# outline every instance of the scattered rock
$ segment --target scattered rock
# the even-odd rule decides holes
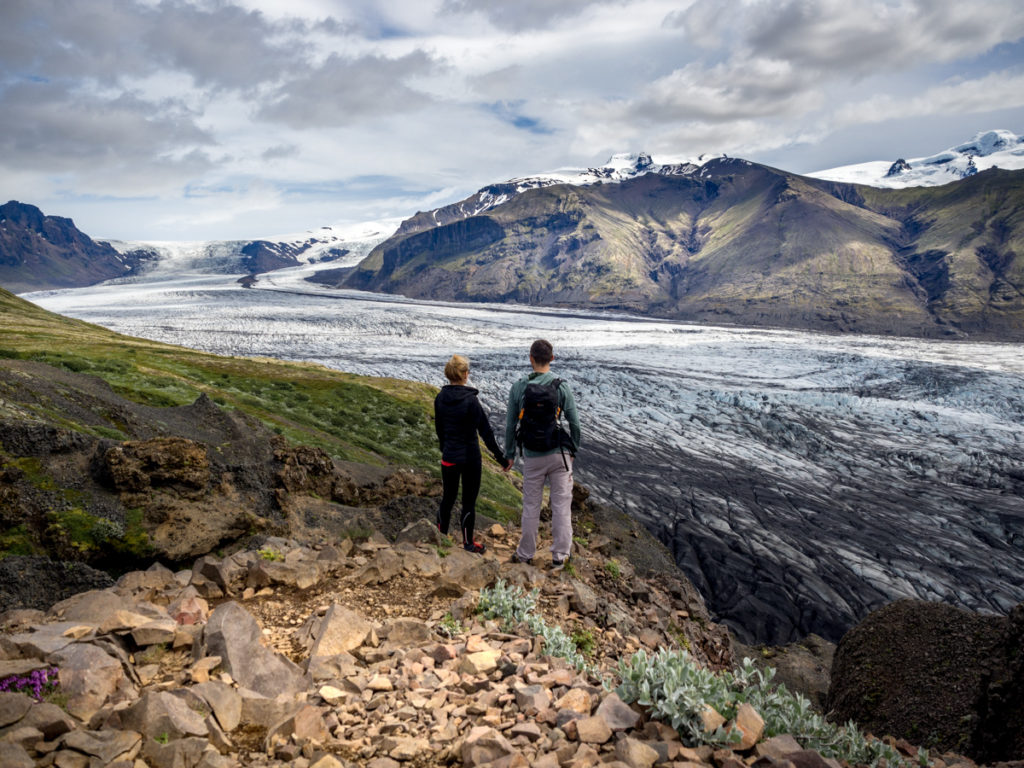
[[[358,648],[363,644],[373,628],[371,624],[357,612],[340,604],[334,603],[320,620],[312,619],[309,635],[314,639],[309,650],[311,658],[331,656],[352,651]]]
[[[764,732],[764,721],[760,714],[748,703],[744,702],[737,708],[736,721],[736,726],[742,734],[741,741],[734,747],[740,751],[750,750],[761,738]]]
[[[123,725],[150,738],[167,737],[177,739],[194,736],[207,736],[208,729],[202,717],[189,706],[184,699],[165,691],[145,691],[137,702],[121,714],[121,721]]]
[[[142,736],[138,733],[133,731],[105,730],[101,731],[76,730],[67,734],[63,741],[64,747],[98,758],[104,765],[112,763],[117,760],[133,761],[140,749]]]
[[[429,543],[435,545],[441,544],[441,534],[436,525],[425,519],[418,519],[404,527],[398,534],[396,538],[396,543]]]
[[[621,700],[618,695],[613,692],[608,694],[602,701],[598,707],[595,715],[603,720],[612,731],[622,731],[630,729],[636,726],[640,719],[640,715]]]
[[[615,754],[616,758],[631,768],[651,768],[660,759],[657,751],[643,742],[630,737],[626,737],[616,743]]]
[[[221,605],[211,614],[204,633],[204,639],[207,655],[221,657],[223,668],[242,686],[265,696],[272,697],[282,693],[295,694],[302,692],[308,687],[306,678],[301,669],[288,659],[268,649],[261,644],[262,631],[255,619],[237,602],[232,601]]]
[[[577,738],[582,742],[588,744],[604,744],[612,738],[612,731],[604,717],[594,716],[582,718],[574,721]]]
[[[51,656],[52,662],[58,666],[61,690],[67,697],[67,711],[75,717],[86,722],[107,703],[115,703],[135,698],[136,692],[124,673],[121,662],[94,645],[76,642]]]

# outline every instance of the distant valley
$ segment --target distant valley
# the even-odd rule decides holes
[[[66,220],[13,201],[0,208],[0,284],[17,292],[88,285],[114,278],[134,279],[187,272],[252,275],[305,265],[317,284],[438,300],[500,302],[591,310],[620,310],[659,318],[733,325],[928,337],[1017,341],[1024,338],[1024,172],[1024,148],[1024,141],[1008,131],[988,131],[944,152],[922,158],[839,168],[806,177],[727,156],[655,159],[645,154],[614,156],[605,166],[538,174],[489,185],[464,200],[409,217],[396,228],[392,222],[342,232],[328,226],[293,236],[239,241],[180,243],[94,242]]]

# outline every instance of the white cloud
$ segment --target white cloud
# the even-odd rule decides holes
[[[910,98],[897,98],[887,94],[880,94],[862,101],[846,104],[836,111],[831,121],[837,125],[864,124],[878,123],[896,118],[991,112],[1002,109],[1024,107],[1024,73],[1007,71],[993,73],[981,78],[942,83]]]
[[[99,196],[113,197],[112,206],[146,196],[153,206],[136,205],[134,216],[108,216],[166,232],[170,216],[179,227],[244,237],[241,227],[281,218],[269,231],[294,229],[306,217],[395,216],[451,201],[489,182],[559,166],[602,162],[612,152],[644,149],[673,155],[719,152],[752,157],[803,143],[824,155],[829,136],[849,125],[881,133],[892,120],[916,115],[935,127],[965,113],[1000,109],[1024,123],[1024,17],[1016,0],[968,4],[949,0],[539,0],[500,4],[472,0],[262,0],[6,0],[0,7],[0,197],[25,198],[58,215],[100,211]],[[940,150],[924,126],[918,155]],[[1024,133],[1024,124],[1002,125]]]

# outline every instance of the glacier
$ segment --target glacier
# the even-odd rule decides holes
[[[577,461],[577,478],[600,499],[623,508],[658,536],[705,597],[711,611],[745,640],[782,644],[813,632],[835,641],[869,610],[903,596],[939,600],[982,612],[1004,613],[1024,598],[1024,362],[1019,345],[925,340],[682,324],[613,313],[577,312],[504,305],[456,304],[323,288],[307,281],[316,264],[261,275],[252,289],[239,285],[239,276],[180,271],[79,289],[28,294],[24,297],[50,310],[130,334],[223,354],[303,360],[361,374],[402,377],[441,386],[443,364],[454,351],[471,358],[472,377],[500,437],[508,386],[528,368],[526,354],[533,338],[545,337],[555,345],[555,371],[571,383],[582,412],[584,444]]]

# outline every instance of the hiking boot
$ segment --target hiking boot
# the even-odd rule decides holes
[[[464,549],[469,552],[481,554],[485,551],[485,546],[477,542],[473,541],[474,542],[466,543],[464,545]]]
[[[563,570],[565,566],[569,561],[569,556],[563,559],[557,559],[553,558],[550,565],[551,570],[558,571]]]
[[[529,565],[532,564],[532,558],[526,559],[520,558],[516,552],[513,552],[509,562],[516,563],[520,563]]]

